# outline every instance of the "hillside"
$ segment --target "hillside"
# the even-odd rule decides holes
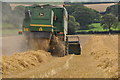
[[[108,6],[114,5],[114,3],[109,3],[111,4],[86,4],[83,6],[88,6],[86,7],[91,8],[97,10],[97,11],[101,12],[105,11]]]

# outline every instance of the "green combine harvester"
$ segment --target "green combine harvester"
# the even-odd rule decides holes
[[[47,5],[38,5],[26,6],[25,9],[25,17],[23,23],[23,31],[22,31],[25,36],[27,40],[27,42],[30,48],[34,48],[36,50],[42,49],[43,50],[49,51],[53,54],[52,55],[62,56],[66,55],[70,53],[71,54],[80,54],[81,52],[80,44],[79,40],[72,41],[68,41],[70,40],[68,39],[72,37],[67,37],[68,27],[68,14],[65,8],[63,7],[46,4]],[[79,38],[78,36],[77,39]]]

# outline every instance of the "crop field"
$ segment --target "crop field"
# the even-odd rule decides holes
[[[109,3],[111,4],[88,4],[84,5],[87,6],[89,8],[95,9],[95,10],[103,12],[104,11],[105,11],[108,6],[114,5],[114,3]]]
[[[51,53],[41,50],[25,50],[25,44],[23,38],[22,40],[22,36],[11,36],[7,37],[7,36],[2,38],[3,42],[4,45],[2,46],[3,50],[3,55],[2,60],[3,60],[2,64],[3,74],[3,78],[117,78],[118,76],[118,35],[77,35],[79,36],[82,48],[82,54],[80,55],[69,54],[64,57],[57,57],[51,56]]]
[[[6,27],[2,27],[2,30],[1,28],[0,33],[2,33],[2,35],[17,35],[19,31],[23,30],[19,28],[21,27],[19,26],[15,26],[12,24],[5,23],[1,25]]]

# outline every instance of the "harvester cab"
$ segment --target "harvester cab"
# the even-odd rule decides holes
[[[69,54],[73,54],[80,55],[81,53],[81,48],[80,43],[79,36],[67,36],[67,38],[66,42],[68,45],[67,44],[68,48],[68,52]]]

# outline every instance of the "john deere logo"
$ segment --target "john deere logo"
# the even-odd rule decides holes
[[[39,13],[40,16],[44,16],[44,13]]]
[[[41,28],[39,28],[39,31],[43,31],[43,29]]]

